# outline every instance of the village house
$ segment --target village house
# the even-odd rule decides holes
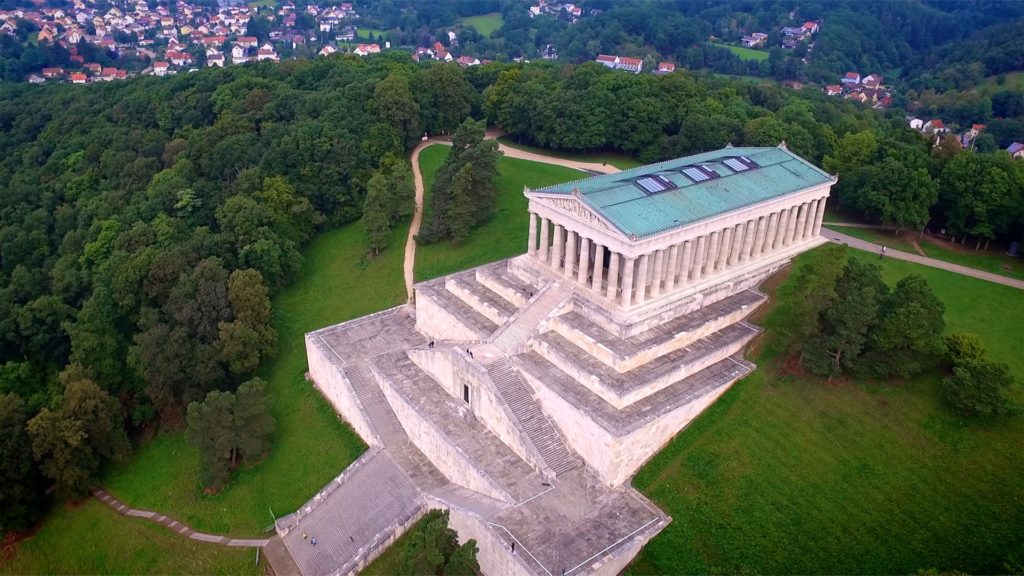
[[[669,74],[675,71],[676,67],[674,63],[668,62],[660,62],[657,68],[652,72],[656,75],[662,75]]]
[[[949,130],[941,119],[933,119],[923,124],[922,131],[929,133],[939,134],[949,132]]]
[[[481,61],[475,57],[469,56],[462,56],[457,59],[459,66],[464,67],[475,66],[481,64]]]
[[[169,70],[169,66],[168,62],[159,61],[154,63],[153,68],[153,74],[156,76],[163,76],[167,74]]]
[[[87,76],[83,73],[78,72],[71,74],[71,80],[73,84],[85,84],[87,81]]]
[[[861,82],[861,76],[856,72],[847,72],[841,80],[841,83],[845,85],[859,85]]]
[[[355,54],[359,56],[367,56],[365,55],[380,53],[381,51],[379,44],[359,44],[353,52]]]
[[[1006,150],[1013,158],[1017,159],[1024,158],[1024,143],[1017,142],[1013,142]]]
[[[260,61],[268,60],[275,61],[279,61],[279,57],[273,47],[270,43],[266,43],[258,49],[257,56],[257,60]]]
[[[741,40],[742,46],[750,48],[763,47],[768,39],[768,34],[760,32],[755,32],[747,36],[743,36]]]
[[[825,88],[825,94],[829,96],[836,96],[841,95],[842,91],[842,86],[838,85],[827,85]]]
[[[237,65],[245,63],[249,61],[245,48],[237,44],[232,47],[231,54],[231,59],[232,63]]]
[[[329,56],[336,53],[339,50],[335,46],[331,45],[326,45],[317,53],[321,56]]]
[[[872,74],[862,79],[861,84],[867,88],[873,89],[877,89],[881,88],[882,77],[876,74]]]
[[[623,70],[635,73],[641,73],[643,63],[641,59],[614,55],[609,55],[599,54],[596,59],[597,62],[609,68],[619,70]]]
[[[207,67],[211,67],[215,66],[222,67],[225,65],[225,61],[224,54],[218,51],[214,51],[210,52],[207,52],[207,56],[206,63]]]

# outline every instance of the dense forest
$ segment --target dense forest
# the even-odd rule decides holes
[[[0,454],[0,530],[24,528],[39,516],[48,487],[72,496],[88,490],[105,460],[127,458],[131,438],[157,425],[179,427],[203,415],[188,404],[207,398],[206,413],[231,413],[231,405],[259,404],[260,383],[250,381],[254,369],[278,346],[270,320],[270,297],[296,275],[302,263],[301,248],[320,230],[358,220],[368,206],[386,216],[367,229],[372,235],[409,212],[407,205],[382,199],[391,184],[409,190],[404,158],[424,132],[456,134],[462,145],[439,177],[449,193],[435,195],[435,221],[428,222],[423,240],[464,237],[466,230],[487,217],[496,154],[469,117],[482,118],[523,142],[569,150],[614,149],[650,162],[728,145],[785,145],[841,177],[833,193],[842,208],[869,220],[913,228],[943,226],[972,242],[1020,240],[1024,231],[1024,168],[1005,153],[977,154],[932,141],[907,127],[901,111],[880,112],[813,93],[703,74],[635,75],[608,70],[594,63],[496,63],[463,69],[453,64],[415,64],[407,53],[394,52],[364,59],[346,56],[201,70],[195,73],[90,86],[13,84],[0,86]],[[261,422],[256,433],[265,438],[273,422]]]

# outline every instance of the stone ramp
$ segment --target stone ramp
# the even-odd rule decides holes
[[[514,415],[522,429],[537,449],[547,466],[557,475],[561,474],[580,465],[580,461],[570,452],[559,434],[543,412],[527,385],[522,380],[508,358],[503,358],[487,366],[488,374]]]
[[[574,284],[570,281],[563,281],[548,286],[496,334],[492,342],[495,346],[505,354],[510,356],[517,354],[523,350],[528,340],[535,334],[546,317],[556,311],[567,299],[571,297],[574,290]]]
[[[474,270],[463,273],[445,277],[445,286],[447,290],[458,297],[475,310],[497,325],[501,325],[517,312],[518,307],[479,281]]]
[[[287,549],[303,576],[353,573],[377,556],[392,541],[425,512],[426,507],[419,491],[385,452],[375,451],[364,460],[358,461],[335,481],[339,484],[325,496],[318,495],[294,514],[278,520],[278,530]]]

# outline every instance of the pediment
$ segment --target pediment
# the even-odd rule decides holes
[[[566,214],[571,217],[595,229],[622,236],[622,232],[608,222],[575,196],[543,196],[535,198],[544,204]]]

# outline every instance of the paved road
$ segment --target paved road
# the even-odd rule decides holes
[[[190,527],[170,517],[153,511],[134,509],[129,507],[101,489],[97,489],[92,493],[95,498],[121,514],[126,516],[144,518],[161,525],[168,529],[173,531],[184,537],[199,541],[219,544],[234,547],[265,547],[268,543],[269,539],[235,539],[196,531]]]
[[[886,256],[952,272],[1024,290],[1024,281],[1018,280],[1000,275],[971,268],[935,259],[891,249],[886,249]],[[876,244],[833,231],[827,228],[823,227],[821,232],[823,237],[836,242],[844,243],[854,248],[871,252],[880,253],[881,245]]]

